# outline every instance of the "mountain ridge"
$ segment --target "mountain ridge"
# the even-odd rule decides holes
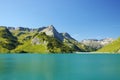
[[[76,51],[84,51],[81,46],[81,50],[80,47],[77,45],[81,45],[78,43],[79,44],[74,43],[77,41],[71,37],[68,33],[62,33],[62,34],[57,31],[53,25],[52,25],[45,27],[41,27],[37,29],[33,29],[21,27],[16,28],[14,27],[5,27],[4,25],[4,29],[7,30],[1,33],[5,33],[6,31],[10,32],[5,35],[7,35],[11,34],[12,37],[13,35],[16,39],[16,40],[19,44],[15,46],[15,47],[10,50],[7,50],[10,52],[21,53],[23,52],[28,53],[26,52],[37,53],[35,52],[40,53],[66,53],[66,52],[69,53]],[[9,47],[13,47],[12,45]],[[6,37],[9,38],[9,36]],[[11,43],[14,44],[14,43],[15,42]],[[68,45],[69,42],[70,45]],[[4,47],[2,46],[0,46],[0,47]],[[4,51],[4,48],[2,48],[3,49]],[[1,35],[0,37],[2,37]],[[6,45],[5,49],[6,47],[7,47]],[[66,42],[67,40],[67,43]]]
[[[43,53],[41,52],[48,53],[57,53],[64,52],[62,53],[67,52],[88,52],[95,51],[99,49],[100,49],[108,44],[112,43],[112,41],[115,41],[111,38],[101,39],[102,40],[94,39],[87,39],[83,40],[80,42],[77,41],[77,40],[70,36],[70,34],[66,32],[62,33],[59,33],[55,28],[53,25],[50,25],[45,27],[45,26],[37,28],[33,28],[32,30],[32,28],[20,27],[12,27],[0,26],[0,28],[4,27],[6,30],[6,31],[2,33],[9,32],[5,35],[9,35],[14,37],[15,39],[16,37],[16,42],[14,43],[18,42],[17,43],[14,48],[13,48],[8,52],[19,52],[17,53],[26,52],[30,52],[35,53],[33,52]],[[0,48],[4,50],[7,48]],[[1,44],[0,47],[2,47]],[[1,35],[0,37],[2,37]],[[8,36],[7,38],[9,38]],[[12,44],[14,44],[13,42]],[[35,50],[32,50],[33,49]]]

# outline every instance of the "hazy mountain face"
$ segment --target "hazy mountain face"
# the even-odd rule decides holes
[[[109,52],[116,53],[120,53],[120,38],[116,39],[118,40],[115,40],[111,43],[105,46],[96,52]]]
[[[92,50],[97,50],[105,46],[106,45],[107,45],[114,41],[114,39],[112,38],[106,38],[104,39],[99,40],[95,39],[86,39],[81,41],[81,43],[85,45],[89,48],[94,49]]]

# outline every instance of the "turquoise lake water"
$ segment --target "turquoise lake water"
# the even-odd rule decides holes
[[[120,80],[120,55],[116,54],[95,54],[45,54],[47,55],[41,54],[1,54],[0,57],[0,80]]]

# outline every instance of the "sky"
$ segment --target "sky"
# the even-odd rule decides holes
[[[58,32],[67,32],[74,38],[79,41],[85,39],[93,39],[112,38],[116,38],[120,37],[120,0],[0,0],[0,25],[3,26],[7,26],[20,27],[18,26],[33,28],[38,28],[43,26],[54,25]]]

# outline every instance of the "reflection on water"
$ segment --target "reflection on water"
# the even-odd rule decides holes
[[[0,80],[81,80],[79,79],[84,80],[120,80],[120,55],[96,55],[90,54],[92,55],[78,54],[70,54],[55,55],[53,54],[49,55],[31,54],[1,54],[0,57]]]

